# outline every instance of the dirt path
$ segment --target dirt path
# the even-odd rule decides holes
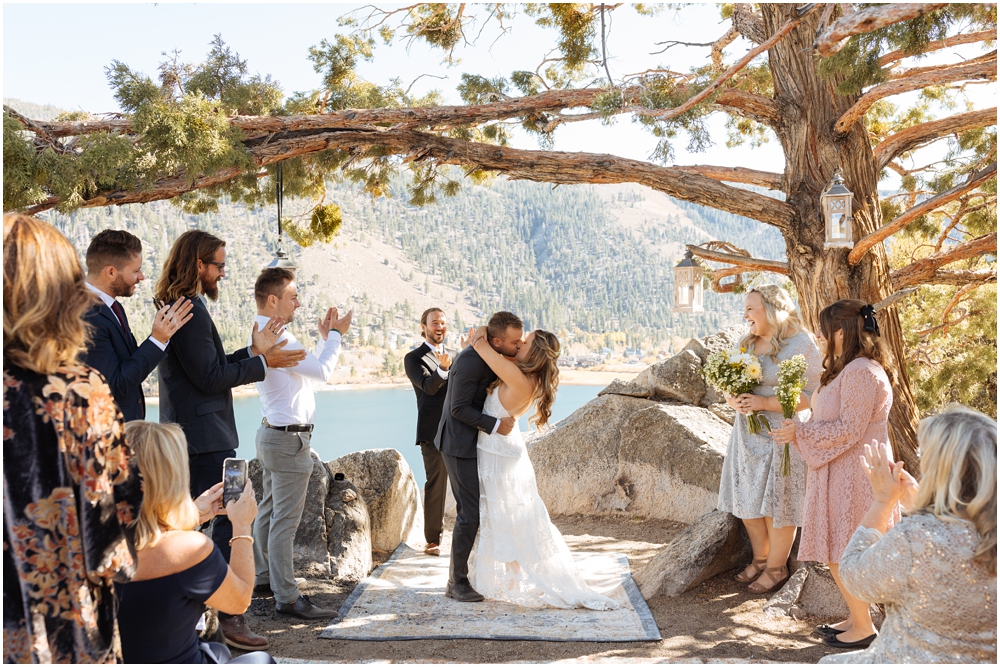
[[[656,597],[648,603],[663,638],[660,642],[613,643],[464,640],[432,640],[377,642],[318,639],[324,624],[272,619],[273,600],[255,600],[248,615],[252,629],[268,637],[275,657],[328,662],[354,662],[377,661],[406,662],[505,663],[524,661],[646,661],[675,660],[683,662],[717,660],[802,662],[813,663],[830,651],[811,633],[816,624],[833,620],[816,618],[798,621],[786,618],[769,618],[761,612],[767,597],[754,595],[724,574],[676,598]],[[684,526],[668,521],[636,521],[576,516],[554,518],[572,550],[625,552],[634,572],[647,561]],[[309,581],[302,589],[319,606],[338,609],[352,589],[325,581]],[[389,554],[381,554],[382,563]]]

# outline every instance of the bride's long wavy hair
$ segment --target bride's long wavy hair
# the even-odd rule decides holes
[[[535,412],[529,419],[529,424],[539,429],[546,427],[551,416],[551,409],[559,383],[559,371],[557,363],[561,348],[560,342],[555,334],[540,329],[534,331],[534,338],[526,360],[522,362],[516,362],[520,370],[532,380],[534,388],[530,401],[535,404]],[[487,390],[492,393],[501,382],[497,378]]]

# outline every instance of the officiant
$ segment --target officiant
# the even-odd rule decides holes
[[[426,475],[424,490],[424,508],[425,554],[439,556],[448,478],[447,472],[440,452],[433,443],[440,419],[446,394],[448,374],[451,364],[451,358],[444,348],[444,342],[447,331],[447,317],[441,309],[432,307],[422,313],[420,321],[423,343],[405,355],[404,360],[405,371],[414,388],[418,409],[416,443],[421,449]]]

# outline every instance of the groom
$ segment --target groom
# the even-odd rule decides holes
[[[450,573],[445,595],[460,602],[478,602],[485,598],[471,587],[468,577],[468,561],[480,525],[479,508],[479,481],[477,463],[477,444],[479,431],[509,435],[516,421],[513,417],[497,418],[482,413],[489,386],[497,377],[474,349],[470,346],[464,349],[452,363],[442,416],[434,442],[441,453],[456,503],[457,516],[452,537]],[[522,343],[523,323],[514,313],[500,311],[491,317],[487,326],[488,343],[499,353],[509,357],[516,355]]]

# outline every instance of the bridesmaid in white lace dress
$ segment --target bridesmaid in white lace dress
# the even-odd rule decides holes
[[[591,590],[584,581],[560,532],[550,521],[545,505],[538,493],[534,471],[517,423],[509,435],[479,433],[477,457],[480,486],[480,530],[470,558],[470,581],[474,589],[489,599],[504,601],[528,607],[549,606],[563,608],[584,607],[597,610],[618,609],[620,604]],[[561,346],[555,334],[541,330],[529,333],[513,361],[495,352],[485,339],[485,327],[470,335],[470,343],[498,377],[484,403],[484,413],[497,417],[522,415],[534,405],[536,410],[529,421],[544,428],[548,421],[558,382],[557,360]]]
[[[873,442],[889,443],[888,418],[892,402],[890,379],[883,365],[890,358],[879,337],[873,307],[857,300],[841,300],[823,309],[819,315],[820,325],[817,334],[825,354],[821,385],[810,401],[813,411],[807,423],[783,422],[782,428],[772,431],[776,443],[793,443],[808,465],[804,518],[797,559],[827,563],[849,609],[849,617],[840,623],[820,626],[817,631],[828,646],[843,649],[857,649],[867,647],[876,636],[868,603],[853,597],[845,590],[839,574],[839,562],[843,552],[874,497],[869,482],[857,462],[865,444]]]
[[[922,420],[918,431],[922,476],[919,486],[903,469],[902,463],[893,463],[890,447],[880,443],[862,457],[876,499],[842,555],[840,572],[847,589],[860,599],[885,604],[886,616],[879,636],[866,650],[823,657],[820,663],[882,664],[887,663],[997,663],[997,495],[997,422],[973,410],[955,405],[942,414]],[[889,530],[889,520],[898,501],[909,511],[899,523]]]
[[[750,435],[745,417],[738,417],[734,424],[722,470],[717,507],[741,519],[749,535],[754,555],[751,564],[736,577],[737,582],[750,583],[749,589],[760,594],[774,590],[789,576],[787,564],[797,527],[802,525],[807,467],[795,449],[790,450],[791,474],[785,478],[779,471],[783,448],[775,443],[768,431]],[[823,362],[812,336],[802,328],[794,302],[785,290],[775,285],[761,285],[746,295],[744,317],[750,326],[749,332],[740,342],[740,347],[752,351],[759,359],[763,373],[762,381],[751,393],[727,398],[729,404],[742,415],[759,410],[774,429],[782,420],[781,407],[774,395],[779,362],[801,353],[806,358],[806,396],[817,388]],[[809,407],[803,397],[798,407],[801,412]],[[809,412],[800,413],[806,419]]]

